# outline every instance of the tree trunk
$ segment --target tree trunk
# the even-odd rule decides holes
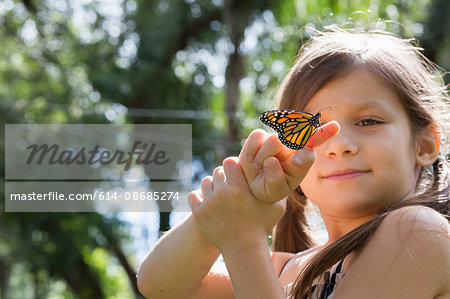
[[[430,12],[424,24],[424,31],[422,36],[420,39],[421,45],[424,49],[424,53],[427,58],[437,63],[440,63],[437,61],[435,61],[437,54],[441,48],[448,38],[448,33],[450,29],[450,19],[449,15],[450,5],[450,1],[446,0],[435,0],[431,3]]]
[[[225,91],[226,101],[224,107],[228,122],[227,129],[227,134],[217,150],[220,161],[226,157],[238,154],[236,145],[239,144],[239,131],[238,124],[236,120],[236,114],[240,96],[239,83],[244,74],[244,65],[243,56],[239,49],[240,44],[243,40],[245,29],[248,25],[252,9],[247,8],[245,2],[233,1],[227,1],[224,10],[224,20],[229,29],[229,37],[234,47],[234,51],[230,54],[225,74]]]
[[[135,294],[136,299],[137,298],[143,298],[143,297],[140,293],[137,286],[137,281],[136,272],[128,262],[128,261],[125,255],[121,249],[117,240],[108,240],[113,242],[114,243],[110,243],[110,249],[114,254],[119,261],[119,262],[125,270],[126,272],[132,288]]]
[[[80,253],[75,251],[71,251],[70,254],[71,254],[70,259],[77,259],[77,266],[67,271],[61,271],[58,273],[52,273],[56,275],[61,275],[67,283],[71,288],[73,292],[77,297],[81,299],[88,298],[98,298],[100,299],[105,297],[101,289],[101,287],[97,277],[92,273],[90,268],[84,261]]]
[[[3,259],[0,259],[0,299],[2,299],[6,298],[8,282],[9,271],[9,267],[8,266]]]

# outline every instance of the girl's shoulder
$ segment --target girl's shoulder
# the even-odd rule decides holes
[[[318,247],[313,247],[296,254],[287,252],[271,252],[272,261],[275,269],[276,274],[279,276],[289,263],[302,257],[318,249]]]
[[[435,262],[438,260],[441,266],[446,265],[446,269],[450,269],[450,226],[449,222],[442,214],[431,208],[419,205],[414,205],[397,209],[387,214],[372,238],[367,245],[367,251],[381,249],[398,251],[398,253],[409,257],[412,262],[417,262],[421,259],[429,258],[433,258]]]
[[[273,264],[275,271],[278,277],[284,267],[293,256],[295,256],[295,254],[286,252],[271,252],[271,256]]]
[[[351,294],[356,296],[366,297],[368,290],[380,290],[380,297],[394,297],[398,296],[412,298],[433,298],[443,294],[450,295],[450,287],[448,283],[450,276],[448,269],[450,269],[450,226],[446,218],[431,208],[420,206],[409,206],[392,211],[387,215],[366,245],[358,254],[354,262],[347,272],[346,277],[336,292],[336,298],[344,298]]]
[[[437,232],[447,234],[450,232],[450,226],[449,222],[442,214],[431,208],[419,205],[409,206],[397,209],[389,213],[385,218],[377,230],[379,234],[395,234],[399,237],[410,239],[416,236],[424,234],[432,238],[441,235],[431,234],[431,232]]]
[[[273,252],[272,257],[274,268],[277,275],[280,279],[280,282],[285,283],[293,281],[296,277],[300,268],[304,266],[308,259],[310,259],[318,250],[324,246],[316,246],[300,252],[296,254],[283,252]]]

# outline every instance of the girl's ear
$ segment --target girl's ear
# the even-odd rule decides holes
[[[418,137],[416,141],[416,161],[418,165],[423,167],[428,166],[434,163],[439,155],[440,141],[440,134],[439,130],[436,125],[432,125],[422,132],[418,134]]]

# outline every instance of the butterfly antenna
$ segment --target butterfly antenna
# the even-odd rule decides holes
[[[332,107],[330,106],[327,107],[320,110],[318,111],[320,112],[324,110],[332,110]]]
[[[320,110],[318,111],[320,112],[324,110],[332,110],[332,107],[330,106],[327,107]],[[322,132],[323,132],[322,126],[323,124],[323,122],[320,122],[319,125]]]

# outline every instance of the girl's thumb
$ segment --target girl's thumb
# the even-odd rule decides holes
[[[313,149],[309,147],[305,147],[297,152],[291,159],[292,163],[296,166],[302,169],[307,170],[311,167],[315,159],[315,154]]]

